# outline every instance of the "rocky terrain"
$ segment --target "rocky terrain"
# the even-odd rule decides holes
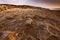
[[[0,40],[60,40],[60,11],[55,10],[57,11],[50,10],[43,8],[30,6],[20,5],[22,6],[16,5],[10,5],[4,4],[0,4]]]

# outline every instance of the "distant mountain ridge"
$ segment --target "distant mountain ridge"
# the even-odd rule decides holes
[[[41,9],[50,10],[54,10],[58,11],[56,10],[60,11],[60,8],[48,9],[49,8],[38,7],[26,5],[19,5],[7,4],[0,4],[0,9],[3,9],[4,6],[4,10],[6,6],[6,9],[13,8],[21,8],[19,7],[24,8],[36,8]]]
[[[37,7],[26,5],[18,5],[6,4],[0,4],[0,9],[8,8],[6,9],[13,8],[33,8],[42,9],[46,9],[41,7]]]

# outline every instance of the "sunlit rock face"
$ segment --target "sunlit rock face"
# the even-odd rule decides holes
[[[31,6],[23,5],[18,6],[16,5],[0,5],[0,40],[60,40],[60,11],[54,11],[39,7],[40,8]]]
[[[21,5],[28,5],[32,6],[41,7],[45,8],[52,9],[60,8],[60,0],[0,0],[0,4],[8,4]]]

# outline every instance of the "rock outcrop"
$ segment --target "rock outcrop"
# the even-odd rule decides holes
[[[30,6],[26,6],[22,5],[24,6],[20,5],[22,6],[10,5],[5,4],[7,5],[5,5],[1,4],[0,7],[0,40],[60,40],[60,11],[54,11],[42,8],[34,7]]]

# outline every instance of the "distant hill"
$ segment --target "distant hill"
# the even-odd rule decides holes
[[[37,8],[37,9],[45,9],[46,10],[45,8],[41,8],[41,7],[34,7],[34,6],[29,6],[29,5],[11,5],[11,4],[0,4],[0,9],[2,12],[3,10],[10,9],[10,8],[33,8],[34,9],[34,8]],[[48,10],[48,9],[47,9]]]

